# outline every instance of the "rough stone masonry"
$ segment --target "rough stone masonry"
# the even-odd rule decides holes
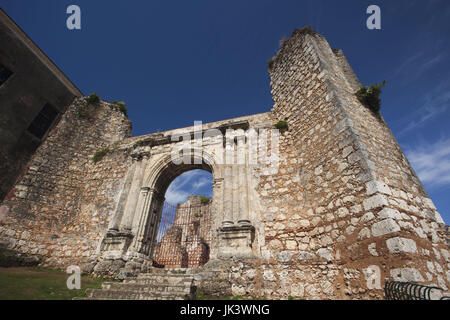
[[[266,164],[250,165],[248,157],[243,163],[232,165],[221,164],[218,159],[223,151],[222,140],[212,136],[203,138],[204,147],[196,164],[174,164],[170,156],[173,145],[170,136],[177,133],[192,133],[194,128],[190,127],[131,138],[131,123],[116,106],[102,101],[97,105],[88,105],[85,98],[77,99],[69,108],[37,152],[2,204],[3,215],[0,224],[0,238],[3,245],[18,252],[42,256],[43,265],[62,268],[73,264],[83,266],[84,271],[113,277],[145,272],[151,266],[154,241],[167,187],[176,176],[190,169],[204,169],[213,173],[212,236],[209,263],[195,271],[197,285],[207,291],[270,298],[341,299],[383,299],[383,291],[368,285],[370,267],[379,268],[382,287],[385,279],[411,281],[440,287],[448,292],[450,284],[450,258],[447,228],[382,117],[373,113],[355,98],[359,82],[341,51],[332,49],[324,38],[308,27],[294,31],[270,63],[269,70],[274,105],[269,112],[206,124],[203,129],[238,129],[273,130],[273,125],[280,120],[286,121],[290,128],[279,136],[279,169],[274,171]],[[250,148],[248,140],[238,138],[226,148]],[[91,161],[95,152],[107,146],[109,151],[100,162]]]

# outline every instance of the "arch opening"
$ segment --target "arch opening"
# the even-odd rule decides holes
[[[151,246],[148,253],[154,267],[165,268],[194,268],[202,266],[210,259],[212,236],[213,170],[211,165],[202,160],[201,164],[183,164],[177,165],[172,162],[166,163],[151,185],[155,195],[152,199],[149,217],[150,222],[149,235]]]

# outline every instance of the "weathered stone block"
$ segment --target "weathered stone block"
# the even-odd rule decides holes
[[[420,272],[415,268],[398,268],[394,269],[390,270],[391,277],[392,277],[394,281],[398,281],[417,282],[424,282],[424,279]]]
[[[391,238],[386,241],[387,246],[390,252],[393,253],[399,253],[403,252],[410,253],[416,253],[417,249],[415,241],[411,239],[404,238],[398,237],[394,237],[396,238]]]
[[[373,224],[371,229],[372,231],[372,235],[376,237],[396,232],[400,231],[400,227],[398,225],[394,220],[389,218],[379,222]]]
[[[290,261],[292,257],[293,253],[288,251],[280,251],[276,256],[277,260],[282,263],[285,263]]]
[[[378,194],[379,195],[375,195],[363,201],[363,205],[365,210],[368,211],[377,208],[383,207],[388,205],[388,202],[386,197]]]
[[[393,219],[402,220],[403,218],[399,211],[394,209],[389,208],[385,208],[378,213],[378,218],[381,219],[386,219],[390,218]]]
[[[323,261],[330,262],[333,260],[333,254],[331,250],[326,248],[321,248],[317,250],[316,253],[319,258],[319,260]]]
[[[315,259],[316,257],[317,256],[313,253],[308,251],[299,251],[298,256],[298,260],[301,261],[310,261]]]
[[[368,181],[370,182],[366,183],[366,193],[367,195],[371,195],[377,193],[381,193],[389,195],[392,195],[392,193],[390,189],[385,183],[378,181]]]

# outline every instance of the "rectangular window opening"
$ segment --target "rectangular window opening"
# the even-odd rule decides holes
[[[38,114],[30,125],[27,130],[32,134],[38,138],[42,139],[51,126],[58,115],[58,111],[54,107],[47,103]]]
[[[14,73],[7,68],[1,64],[0,65],[0,86],[4,84],[3,83],[7,81],[9,77]]]

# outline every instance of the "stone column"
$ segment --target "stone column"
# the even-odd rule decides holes
[[[136,166],[136,162],[133,160],[132,166],[127,173],[122,191],[120,197],[116,210],[112,218],[108,228],[109,230],[118,231],[123,217],[125,208],[124,205],[127,200],[133,179]]]
[[[144,168],[145,170],[146,158],[136,163],[136,168],[134,172],[133,178],[127,200],[124,212],[124,215],[121,222],[121,230],[131,232],[133,224],[133,222],[140,193],[140,187],[141,189],[144,173],[143,175]]]
[[[233,225],[233,186],[232,165],[234,161],[234,140],[226,136],[225,139],[226,139],[225,156],[224,155],[225,162],[223,186],[223,193],[224,213],[224,217],[222,222],[222,226],[228,226]]]
[[[248,188],[246,164],[247,153],[246,144],[246,138],[244,133],[237,138],[238,162],[237,160],[238,174],[238,195],[240,196],[239,201],[239,210],[238,225],[250,225],[248,207]]]
[[[142,243],[144,240],[148,216],[153,196],[153,190],[148,187],[142,187],[140,192],[139,203],[137,207],[137,211],[138,227],[134,236],[133,242],[131,248],[132,246],[133,251],[140,252],[142,248]]]
[[[222,259],[237,258],[249,259],[254,257],[252,247],[255,230],[248,219],[248,208],[246,168],[246,158],[244,132],[238,136],[238,157],[234,159],[234,137],[227,137],[226,142],[226,152],[232,151],[233,159],[230,155],[225,159],[227,160],[225,168],[224,181],[224,214],[229,221],[234,217],[238,220],[238,224],[231,223],[227,224],[223,223],[218,230],[218,236],[217,257]],[[230,215],[230,209],[232,210]]]
[[[236,164],[232,166],[232,204],[233,220],[234,224],[239,218],[240,213],[239,210],[240,204],[239,183],[239,172],[238,165]]]
[[[153,255],[154,245],[156,242],[157,235],[162,214],[165,198],[163,197],[162,199],[158,199],[157,204],[154,200],[154,205],[150,209],[150,214],[147,232],[148,232],[146,252],[152,259]]]

